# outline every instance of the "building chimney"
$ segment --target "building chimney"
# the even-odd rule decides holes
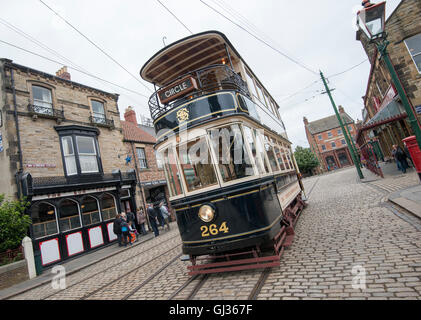
[[[344,108],[341,106],[338,107],[339,113],[345,113]]]
[[[305,125],[308,125],[308,119],[305,117],[303,117],[303,121]]]
[[[60,78],[71,81],[71,76],[69,72],[67,71],[67,67],[65,66],[63,67],[59,70],[56,72],[56,76],[58,76]]]
[[[136,126],[138,125],[136,117],[136,113],[135,112],[131,106],[129,106],[125,111],[124,115],[125,121],[130,122],[136,125]]]

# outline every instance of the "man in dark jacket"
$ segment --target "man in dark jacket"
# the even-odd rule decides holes
[[[153,208],[153,204],[151,203],[148,204],[147,212],[148,218],[151,226],[154,232],[156,238],[159,234],[159,230],[158,229],[157,222],[158,212]]]
[[[114,221],[113,228],[113,232],[117,235],[118,243],[119,246],[123,246],[122,241],[122,233],[121,229],[122,219],[120,214],[118,214],[117,213],[116,218]]]

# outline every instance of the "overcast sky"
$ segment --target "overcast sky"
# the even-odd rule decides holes
[[[119,107],[122,119],[126,106],[133,106],[140,122],[140,114],[150,117],[146,96],[150,97],[153,86],[140,79],[139,72],[144,63],[154,54],[164,46],[190,35],[188,29],[195,33],[211,30],[217,30],[225,34],[281,107],[281,114],[294,149],[297,145],[308,146],[303,123],[303,115],[312,121],[334,114],[328,95],[319,93],[325,90],[319,77],[266,46],[229,21],[219,15],[199,0],[160,0],[186,27],[181,24],[156,0],[42,0],[127,69],[132,75],[126,72],[52,12],[39,0],[0,0],[0,39],[59,61],[63,61],[62,65],[45,60],[0,42],[0,57],[12,59],[16,63],[53,74],[63,65],[72,66],[61,58],[42,48],[5,26],[6,22],[18,28],[90,73],[136,92],[128,91],[100,81],[69,68],[72,80],[109,92],[120,94]],[[283,0],[202,0],[245,28],[253,27],[252,32],[292,59],[316,72],[322,70],[326,77],[348,69],[367,59],[360,42],[356,41],[355,14],[360,7],[361,0],[303,0],[299,1]],[[362,97],[365,93],[370,66],[366,61],[354,69],[330,80],[330,87],[337,89],[332,93],[337,105],[341,105],[354,120],[361,119]],[[388,17],[401,0],[387,0],[386,17]]]

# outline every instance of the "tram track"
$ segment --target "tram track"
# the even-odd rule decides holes
[[[133,255],[125,259],[120,260],[95,273],[93,276],[89,271],[87,276],[71,284],[62,289],[53,289],[55,291],[40,298],[40,300],[46,300],[60,294],[61,293],[83,283],[93,277],[102,274],[107,273],[107,272],[121,264],[126,263],[134,259],[139,258],[139,255]],[[48,281],[33,287],[26,291],[17,293],[13,295],[8,296],[7,299],[11,299],[33,291],[38,289],[50,287],[51,285],[50,281]],[[99,263],[104,263],[104,260],[102,260],[88,266],[88,267],[80,269],[71,274],[77,274],[81,272],[87,268],[92,268]],[[154,245],[150,244],[149,247],[145,248],[142,252],[142,254],[146,253],[156,248]],[[179,236],[174,236],[165,241],[164,244],[172,241]],[[114,255],[107,258],[105,259],[111,259]],[[130,249],[135,249],[134,247]]]

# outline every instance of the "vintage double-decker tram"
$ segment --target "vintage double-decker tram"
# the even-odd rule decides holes
[[[190,36],[169,45],[158,52],[142,67],[140,74],[143,79],[154,84],[156,91],[150,98],[149,105],[157,136],[156,152],[163,164],[170,194],[171,205],[175,210],[183,247],[183,252],[191,258],[190,274],[218,272],[277,266],[284,247],[290,245],[294,234],[293,227],[304,205],[301,195],[303,190],[289,141],[275,101],[223,33],[210,31]],[[271,247],[270,251],[262,249]]]

